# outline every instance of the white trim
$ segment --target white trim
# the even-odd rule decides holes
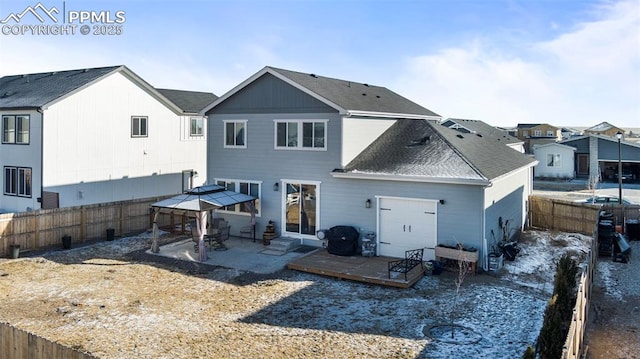
[[[227,120],[222,120],[223,124],[223,131],[221,131],[223,136],[223,147],[226,149],[246,149],[248,145],[248,120],[246,119],[239,119],[237,120],[231,119]],[[240,145],[227,145],[226,140],[226,124],[230,122],[235,123],[240,123],[238,122],[244,123],[244,145],[238,146]]]
[[[408,176],[385,174],[363,173],[353,173],[331,172],[332,177],[336,178],[355,179],[377,180],[411,182],[430,183],[453,184],[487,186],[491,185],[491,181],[484,179],[471,179],[449,178],[438,178],[415,176]]]
[[[327,151],[328,147],[328,125],[329,119],[274,119],[274,129],[273,133],[274,137],[274,150],[295,151]],[[317,147],[304,147],[302,144],[304,135],[302,126],[298,126],[298,136],[297,134],[298,145],[295,147],[286,147],[278,146],[277,142],[278,138],[277,127],[279,123],[296,123],[300,124],[309,123],[324,123],[324,147],[319,148]]]
[[[280,235],[291,238],[298,238],[302,240],[319,240],[316,236],[316,231],[322,228],[321,223],[320,209],[321,197],[321,181],[315,181],[292,179],[279,179],[280,186],[281,198],[281,218]],[[307,185],[314,185],[316,188],[315,199],[316,197],[316,206],[315,210],[316,214],[315,223],[315,231],[311,234],[304,234],[293,232],[286,232],[286,225],[287,197],[286,184],[288,183]]]
[[[264,181],[258,180],[237,179],[225,178],[214,178],[212,183],[217,184],[218,181],[231,182],[238,185],[241,183],[254,184],[258,185],[257,211],[256,218],[263,216],[262,215],[262,210],[261,205],[263,193],[263,185]],[[221,213],[237,215],[242,216],[251,216],[251,214],[247,212],[243,212],[238,209],[239,204],[234,205],[237,210],[231,211],[221,209],[215,209],[216,213]],[[239,193],[239,188],[235,188],[234,191]]]

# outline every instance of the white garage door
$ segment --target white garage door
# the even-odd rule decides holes
[[[430,260],[435,259],[435,248],[437,241],[437,200],[383,197],[379,199],[378,205],[379,217],[379,254],[384,256],[404,258],[406,250],[425,248],[424,260]]]

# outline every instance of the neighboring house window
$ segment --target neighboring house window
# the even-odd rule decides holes
[[[203,136],[203,132],[204,120],[203,118],[196,117],[192,117],[190,120],[190,136]]]
[[[132,116],[132,137],[148,137],[148,118],[145,116]]]
[[[6,144],[29,144],[29,137],[30,119],[29,115],[4,115],[2,124],[3,128],[3,135],[2,142]]]
[[[555,131],[549,130],[547,132],[547,137],[555,137],[554,132]]]
[[[523,130],[522,134],[523,132],[523,137],[528,137],[529,135],[527,130]]]
[[[542,133],[542,131],[540,130],[534,130],[534,136],[537,137],[541,137]]]
[[[326,149],[326,120],[303,120],[283,121],[276,121],[276,129],[275,134],[276,148],[285,149],[285,148],[294,149],[309,149],[322,150]]]
[[[547,154],[547,166],[550,167],[560,167],[561,163],[560,162],[560,154]]]
[[[225,126],[225,143],[224,147],[229,148],[246,148],[247,138],[246,128],[247,128],[247,120],[242,120],[240,121],[223,121]]]
[[[224,187],[229,190],[250,195],[257,198],[256,202],[256,215],[260,215],[261,182],[253,181],[220,179],[216,179],[215,183],[220,186]],[[238,204],[236,205],[228,206],[221,209],[219,211],[233,212],[246,214],[249,215],[250,213],[249,209],[246,204]]]
[[[31,189],[32,185],[31,180],[31,168],[11,167],[4,167],[4,171],[5,173],[4,177],[5,179],[4,194],[8,195],[26,197],[31,197]]]

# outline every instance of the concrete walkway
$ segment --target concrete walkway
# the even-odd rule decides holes
[[[208,250],[208,260],[200,263],[251,272],[265,274],[273,273],[285,268],[286,264],[290,261],[305,255],[304,250],[304,246],[302,251],[293,251],[280,255],[275,255],[269,250],[269,246],[262,245],[262,241],[253,242],[251,239],[244,239],[232,237],[224,243],[228,249],[223,251],[215,250]],[[161,246],[159,253],[152,253],[149,249],[146,253],[177,259],[188,261],[198,262],[198,255],[194,250],[194,246],[190,237],[180,241]]]

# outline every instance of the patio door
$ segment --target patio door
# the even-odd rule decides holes
[[[309,236],[315,238],[317,228],[319,211],[318,200],[319,183],[309,183],[294,181],[283,181],[283,202],[283,211],[284,235]]]

